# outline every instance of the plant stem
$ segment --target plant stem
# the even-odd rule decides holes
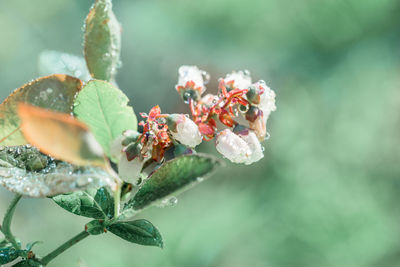
[[[121,187],[121,183],[118,182],[117,185],[117,187],[114,193],[114,218],[115,220],[119,217],[120,213],[120,203]]]
[[[11,231],[11,223],[16,206],[20,199],[21,199],[22,195],[18,194],[16,194],[12,200],[5,214],[2,225],[0,228],[1,231],[4,235],[7,240],[12,244],[15,249],[20,249],[20,245],[19,245]]]
[[[41,263],[44,265],[46,265],[52,260],[69,248],[74,245],[76,244],[85,238],[89,236],[89,233],[85,232],[87,231],[83,231],[81,232],[69,240],[41,259]]]
[[[109,163],[106,166],[106,171],[113,177],[114,177],[115,184],[115,188],[113,188],[114,194],[114,216],[113,220],[117,220],[120,214],[120,204],[121,196],[122,182],[118,175],[113,169]]]

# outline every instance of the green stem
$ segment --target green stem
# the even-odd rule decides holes
[[[41,259],[41,263],[44,265],[46,265],[60,254],[62,253],[69,248],[89,236],[89,233],[85,232],[87,231],[83,231],[81,232],[69,240]]]
[[[120,203],[121,187],[121,183],[118,182],[117,185],[117,187],[114,193],[114,219],[117,219],[119,217],[120,213]]]
[[[11,231],[11,223],[16,206],[20,199],[21,199],[22,195],[16,194],[12,200],[7,210],[1,227],[0,228],[1,231],[4,235],[7,240],[12,244],[15,249],[20,249],[20,245],[16,240],[14,236]]]
[[[121,196],[122,182],[118,175],[112,168],[110,164],[108,163],[106,166],[106,170],[114,179],[116,186],[113,191],[114,191],[114,216],[113,220],[117,220],[120,214],[120,206]]]

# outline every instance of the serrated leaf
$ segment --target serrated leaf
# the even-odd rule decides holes
[[[139,210],[157,201],[159,201],[173,194],[175,195],[192,185],[193,185],[201,181],[217,167],[220,165],[220,161],[213,157],[208,155],[198,154],[193,155],[187,155],[176,158],[165,163],[150,176],[144,183],[133,198],[128,202],[125,208]]]
[[[68,211],[77,215],[83,216],[96,219],[103,219],[112,218],[114,210],[114,204],[113,197],[109,193],[106,188],[101,188],[97,190],[92,189],[90,190],[74,192],[74,193],[60,195],[53,197],[53,200],[61,207]]]
[[[121,33],[121,27],[112,10],[112,5],[111,0],[97,0],[91,9],[86,19],[85,25],[84,46],[84,52],[86,61],[89,71],[93,78],[108,81],[113,81],[120,63]]]
[[[91,77],[87,68],[85,58],[57,51],[46,50],[40,53],[38,63],[39,74],[45,76],[45,75],[58,74],[58,73],[70,75],[86,82],[90,80]]]
[[[40,78],[24,85],[16,90],[9,96],[8,96],[0,106],[0,144],[6,146],[27,144],[27,142],[20,130],[20,119],[17,113],[17,107],[19,102],[28,103],[32,105],[53,110],[58,112],[71,113],[72,111],[72,107],[76,93],[81,89],[82,83],[80,80],[70,76],[58,74]]]
[[[107,156],[111,157],[110,149],[114,140],[121,135],[127,129],[137,130],[137,120],[132,107],[127,105],[129,100],[123,92],[109,83],[104,81],[94,80],[87,83],[77,96],[74,108],[74,112],[77,118],[87,124],[99,143],[101,144]]]
[[[109,231],[127,241],[138,244],[142,245],[163,247],[163,243],[161,235],[156,227],[146,220],[141,219],[133,221],[125,222],[121,222],[110,225],[108,228]]]
[[[0,184],[9,190],[16,193],[31,197],[47,197],[79,190],[84,190],[88,188],[98,188],[104,186],[114,187],[114,179],[107,174],[102,168],[92,167],[87,166],[81,167],[64,162],[56,160],[39,152],[37,149],[29,146],[9,147],[0,147]]]
[[[19,104],[18,113],[21,119],[21,129],[26,139],[33,145],[37,147],[44,153],[48,154],[57,159],[63,160],[78,165],[89,165],[106,166],[106,161],[101,146],[96,142],[95,138],[86,125],[80,122],[70,115],[61,113],[52,112],[48,110],[35,107],[21,103]]]

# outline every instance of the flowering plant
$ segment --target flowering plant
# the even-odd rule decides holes
[[[0,229],[5,238],[0,242],[0,264],[16,262],[14,266],[44,266],[72,245],[89,236],[110,232],[130,242],[145,245],[163,247],[162,235],[153,224],[143,219],[133,219],[141,210],[155,204],[163,205],[176,203],[175,194],[201,181],[220,165],[220,160],[210,155],[196,153],[195,148],[203,141],[215,140],[217,151],[234,163],[252,164],[263,157],[262,143],[267,136],[266,125],[270,113],[275,110],[275,94],[262,80],[252,84],[250,74],[246,71],[233,72],[220,79],[217,95],[204,94],[209,75],[195,66],[183,66],[179,68],[176,91],[189,107],[191,115],[162,113],[159,106],[155,106],[147,113],[140,113],[142,120],[138,123],[132,108],[127,105],[128,99],[116,85],[114,78],[120,63],[120,26],[113,12],[110,0],[96,0],[86,20],[84,42],[85,59],[57,52],[44,52],[40,58],[41,71],[45,76],[28,83],[15,90],[0,106],[0,184],[16,194],[7,211]],[[31,197],[49,197],[59,206],[72,213],[94,219],[85,225],[81,232],[44,257],[37,256],[31,249],[37,242],[28,243],[25,247],[11,232],[11,222],[16,205],[22,196]]]

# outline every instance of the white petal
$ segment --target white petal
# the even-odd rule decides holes
[[[122,154],[123,144],[122,146],[122,141],[123,141],[125,137],[124,135],[121,135],[118,137],[112,142],[110,150],[111,157],[115,158],[118,162],[119,161]]]
[[[124,152],[121,157],[120,161],[118,165],[118,173],[121,179],[134,185],[137,184],[138,180],[140,177],[140,173],[145,162],[145,161],[140,159],[140,157],[136,157],[136,158],[130,161],[129,162]]]
[[[237,135],[233,133],[230,129],[225,129],[218,134],[216,140],[216,148],[218,152],[231,161],[235,163],[246,163],[247,159],[251,153],[251,149],[244,140]]]
[[[275,96],[276,96],[275,92],[265,85],[263,85],[261,86],[265,89],[264,90],[263,94],[260,95],[260,102],[259,107],[263,112],[265,121],[267,120],[271,112],[276,110],[275,100]]]
[[[225,79],[224,80],[226,83],[230,81],[234,81],[234,86],[240,89],[247,89],[252,84],[250,75],[247,73],[243,71],[237,71],[239,72],[234,71],[231,73],[226,75]]]
[[[179,75],[179,77],[177,86],[181,86],[185,87],[186,83],[190,81],[194,82],[196,87],[202,87],[202,93],[205,89],[204,82],[205,84],[204,78],[203,80],[204,75],[207,75],[205,71],[200,70],[197,66],[189,66],[185,65],[180,67],[178,71]]]
[[[180,116],[176,126],[176,131],[172,132],[171,133],[173,138],[177,140],[181,143],[187,146],[191,147],[195,147],[201,143],[202,141],[202,137],[197,125],[190,119],[185,116],[186,115],[180,114],[179,113]]]
[[[239,134],[240,137],[246,142],[249,147],[251,151],[251,153],[245,162],[246,165],[253,163],[258,161],[264,157],[263,150],[263,149],[254,131],[250,130],[249,129],[248,134]]]

